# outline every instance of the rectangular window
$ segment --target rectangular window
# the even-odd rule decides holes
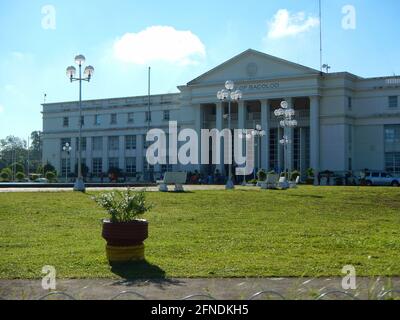
[[[111,119],[110,123],[113,125],[117,124],[117,114],[113,113],[115,114],[111,114]]]
[[[170,172],[174,171],[173,170],[173,166],[169,164],[167,165],[161,165],[161,173]]]
[[[163,113],[163,117],[164,121],[170,121],[170,112],[169,110],[165,110]]]
[[[134,113],[128,113],[128,123],[130,124],[134,123]]]
[[[352,98],[350,97],[348,97],[348,109],[351,110],[352,110]]]
[[[119,167],[119,159],[117,158],[109,158],[108,163],[108,168],[111,169],[118,169]]]
[[[148,157],[144,157],[144,163],[143,161],[144,167],[144,172],[150,173],[154,173],[154,166],[149,164],[147,158]]]
[[[395,175],[400,175],[400,125],[389,125],[385,127],[385,163],[386,171]]]
[[[147,111],[145,114],[146,123],[147,122],[151,122],[152,120],[152,113]]]
[[[398,106],[398,96],[391,96],[387,99],[389,99],[389,108],[397,108]]]
[[[64,145],[65,147],[68,143],[69,146],[71,146],[71,138],[62,138],[60,142],[60,149],[62,153],[63,151]]]
[[[269,143],[270,149],[270,160],[269,158],[270,166],[269,170],[275,170],[277,173],[279,169],[278,166],[278,130],[276,129],[271,129],[270,132],[270,145]]]
[[[102,158],[93,158],[92,163],[92,171],[93,175],[98,176],[100,176],[102,173]]]
[[[69,118],[68,117],[64,117],[63,120],[63,127],[69,127]]]
[[[393,152],[391,153],[386,153],[385,156],[385,167],[387,172],[392,174],[395,175],[400,175],[400,152]]]
[[[125,164],[126,162],[126,167],[125,169],[126,173],[131,175],[136,173],[136,158],[132,157],[128,157],[130,158],[126,158]]]
[[[119,149],[119,137],[117,136],[115,137],[109,137],[108,140],[108,149],[112,151],[120,150]]]
[[[99,126],[101,125],[100,116],[101,115],[95,115],[94,118],[94,124],[95,126]]]
[[[126,150],[135,150],[136,148],[136,136],[132,135],[133,136],[126,136],[125,139],[125,146]]]
[[[82,142],[81,147],[82,145],[82,151],[86,151],[87,145],[87,141],[86,137],[82,137]],[[78,152],[79,150],[79,138],[76,138],[76,148]]]
[[[93,137],[92,144],[92,150],[95,151],[102,151],[103,149],[103,137]]]
[[[69,174],[71,173],[71,163],[69,158],[67,159],[62,159],[61,162],[61,173],[62,177],[64,177]]]

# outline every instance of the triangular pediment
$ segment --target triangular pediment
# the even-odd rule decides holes
[[[236,80],[269,79],[283,77],[288,77],[305,75],[318,74],[320,71],[266,54],[255,50],[249,49],[244,52],[207,72],[195,79],[189,82],[188,85],[204,84],[222,82],[228,79]]]

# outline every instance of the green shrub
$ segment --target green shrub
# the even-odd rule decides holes
[[[6,181],[6,182],[11,180],[12,172],[9,168],[5,168],[1,171],[0,176],[0,177],[2,181]]]
[[[20,182],[24,180],[25,178],[25,174],[22,172],[17,172],[16,177],[17,181],[21,181]]]
[[[9,166],[10,171],[12,171],[15,167],[15,172],[24,172],[25,170],[24,165],[20,163],[14,163]]]
[[[125,191],[116,191],[108,193],[104,193],[97,197],[93,197],[93,199],[96,203],[102,207],[109,213],[111,217],[110,221],[115,223],[126,222],[137,220],[140,216],[144,214],[152,208],[152,204],[147,203],[146,198],[145,192],[134,192],[129,188]]]
[[[261,181],[265,181],[267,179],[267,175],[265,171],[265,170],[262,169],[258,172],[257,177],[258,175],[258,180]]]
[[[308,177],[314,177],[314,169],[310,168],[308,170],[307,168],[307,173]]]
[[[258,181],[255,179],[253,179],[249,181],[249,184],[257,185]]]
[[[293,171],[291,174],[291,181],[295,181],[300,175],[300,172],[298,171]]]
[[[45,178],[50,182],[54,182],[58,179],[56,179],[56,174],[53,172],[49,172],[51,171],[47,172],[46,171]]]

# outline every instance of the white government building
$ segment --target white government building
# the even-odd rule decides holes
[[[257,168],[280,171],[284,169],[284,151],[279,142],[284,134],[274,113],[284,99],[295,109],[298,127],[291,132],[292,142],[289,153],[290,170],[299,170],[304,175],[309,167],[318,172],[327,170],[341,173],[364,170],[383,170],[400,175],[400,77],[362,78],[347,72],[325,73],[253,50],[248,50],[178,88],[179,94],[151,95],[150,113],[148,113],[148,96],[83,101],[83,121],[82,158],[92,177],[99,177],[111,168],[118,167],[131,179],[143,180],[147,169],[145,137],[149,127],[164,129],[167,133],[170,119],[178,122],[178,129],[191,128],[198,132],[202,129],[228,129],[227,113],[228,105],[217,100],[216,93],[223,88],[226,80],[232,80],[243,93],[243,100],[232,105],[232,129],[251,129],[260,124],[267,134],[262,140],[255,157]],[[43,103],[43,161],[51,163],[62,177],[68,171],[74,171],[78,156],[79,102]],[[219,170],[226,175],[226,166],[220,165],[156,166],[150,169],[156,174],[168,171],[197,171],[207,174]],[[62,150],[65,143],[70,143],[72,150],[70,154]]]

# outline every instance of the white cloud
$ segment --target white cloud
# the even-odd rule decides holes
[[[315,27],[319,25],[319,19],[315,17],[309,16],[306,18],[305,12],[300,12],[292,14],[286,9],[280,9],[275,15],[273,19],[269,22],[269,26],[268,39],[277,39],[286,37],[291,36],[295,36],[301,33],[306,32]]]
[[[198,37],[190,31],[179,31],[172,27],[168,26],[151,26],[137,33],[127,33],[115,41],[113,49],[115,57],[119,60],[125,62],[143,65],[152,62],[165,62],[173,64],[185,65],[198,63],[200,58],[204,58],[206,54],[206,50],[204,45]]]
[[[0,104],[0,114],[4,112],[4,108],[3,105]]]

